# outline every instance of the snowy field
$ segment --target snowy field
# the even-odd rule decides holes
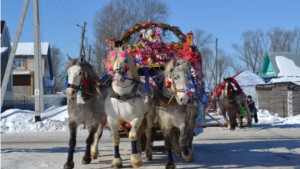
[[[68,131],[68,115],[67,106],[63,106],[61,107],[52,107],[47,110],[41,114],[41,121],[36,123],[35,124],[34,115],[35,117],[34,111],[23,110],[17,109],[11,109],[6,111],[1,114],[1,122],[0,124],[1,128],[0,130],[1,134],[7,133],[26,132],[47,132],[64,131]],[[267,126],[269,125],[270,127],[280,125],[288,125],[292,127],[294,126],[300,126],[300,115],[295,116],[291,117],[282,118],[275,115],[270,114],[267,110],[258,110],[258,116],[259,120],[258,124],[264,124]],[[81,130],[84,128],[80,125],[79,130]]]
[[[300,155],[300,116],[282,118],[271,114],[266,110],[260,110],[258,113],[259,122],[251,127],[229,131],[228,128],[214,127],[209,127],[205,128],[203,133],[194,138],[194,145],[195,161],[192,163],[187,163],[180,157],[174,157],[174,161],[178,168],[251,168],[300,169],[299,159]],[[41,121],[37,123],[34,122],[34,112],[30,111],[15,109],[7,110],[1,114],[1,169],[21,168],[32,169],[39,169],[48,168],[53,169],[62,168],[65,162],[67,157],[69,133],[68,130],[68,114],[66,106],[50,108],[41,114]],[[111,161],[113,157],[113,148],[109,130],[105,130],[99,145],[100,155],[97,160],[93,160],[91,164],[85,165],[80,164],[84,153],[85,141],[88,132],[80,125],[77,140],[77,144],[74,156],[75,168],[86,169],[95,169],[110,168]],[[167,158],[164,149],[162,140],[154,143],[153,161],[145,161],[141,168],[154,169],[159,168],[163,168]],[[120,151],[124,164],[124,168],[132,168],[130,164],[130,143],[126,138],[121,140]],[[221,119],[221,115],[214,118]]]

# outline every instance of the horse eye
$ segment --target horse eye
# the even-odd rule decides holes
[[[81,73],[83,72],[79,72],[79,75],[83,74]]]
[[[125,63],[127,63],[127,59],[125,59]]]
[[[177,80],[178,78],[178,76],[175,76],[174,79]]]

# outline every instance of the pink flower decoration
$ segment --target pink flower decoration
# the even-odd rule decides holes
[[[110,55],[112,58],[115,57],[115,51],[112,51],[110,54]]]
[[[125,57],[126,55],[127,54],[123,51],[120,52],[121,57]]]

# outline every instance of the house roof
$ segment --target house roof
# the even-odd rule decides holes
[[[264,80],[257,75],[247,70],[243,71],[242,71],[233,76],[235,79],[239,84],[239,85],[244,86],[254,86],[258,84],[263,84],[265,83]]]
[[[263,78],[272,77],[288,77],[299,76],[300,64],[300,53],[290,52],[268,52],[265,57],[265,58],[261,74],[260,76]]]
[[[17,48],[15,56],[16,55],[34,55],[34,43],[32,42],[19,42]],[[50,48],[50,43],[48,42],[41,42],[41,55],[47,55],[48,53],[49,48],[50,50],[49,46]],[[13,45],[13,43],[10,44]]]

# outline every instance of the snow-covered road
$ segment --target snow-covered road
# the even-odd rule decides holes
[[[230,131],[226,128],[213,127],[205,128],[203,133],[194,138],[194,144],[195,162],[187,163],[182,158],[173,157],[178,168],[279,168],[300,168],[300,164],[299,160],[300,154],[300,128],[287,126],[267,127],[264,125],[256,125],[251,128],[238,129],[234,131]],[[19,168],[38,169],[44,168],[55,169],[62,168],[67,157],[69,133],[67,132],[37,132],[5,134],[1,134],[1,169],[8,169]],[[82,130],[78,132],[76,153],[74,154],[75,168],[86,169],[95,169],[110,168],[111,161],[113,157],[113,149],[110,137],[110,133],[106,130],[100,142],[100,155],[97,160],[93,160],[91,165],[81,165],[81,159],[84,153],[85,141],[87,134],[87,130]],[[152,161],[144,161],[142,168],[163,168],[167,158],[164,150],[162,141],[154,142],[154,156]],[[124,165],[124,168],[132,168],[129,161],[130,155],[130,142],[126,139],[122,139],[120,147]]]

